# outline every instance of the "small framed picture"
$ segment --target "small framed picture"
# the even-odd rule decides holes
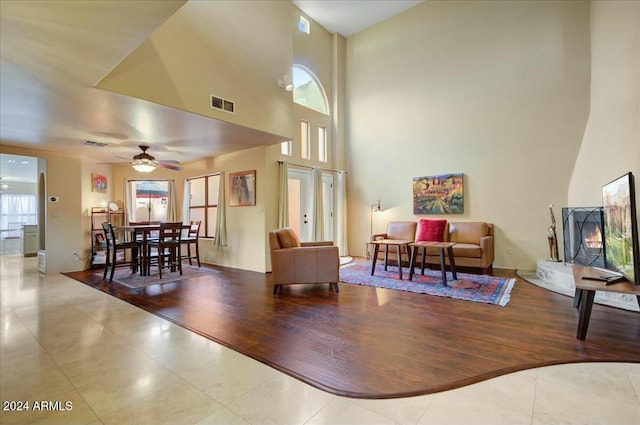
[[[229,206],[255,206],[256,202],[256,173],[254,169],[249,171],[246,171],[229,174],[229,194],[230,197]]]
[[[107,191],[107,177],[103,175],[99,174],[92,173],[92,191],[95,192],[106,193]]]

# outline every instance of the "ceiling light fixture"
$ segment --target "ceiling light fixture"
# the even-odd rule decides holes
[[[148,173],[154,171],[156,167],[152,162],[144,160],[137,160],[131,163],[132,166],[136,171],[144,173]]]
[[[138,146],[142,151],[141,153],[134,156],[131,164],[134,169],[139,172],[146,173],[151,172],[155,170],[157,166],[155,161],[155,157],[152,156],[146,152],[149,146],[143,145]]]
[[[135,159],[131,164],[134,169],[139,172],[146,173],[152,172],[156,169],[156,165],[150,160],[146,159]]]
[[[286,90],[287,91],[291,91],[295,88],[294,87],[291,75],[287,74],[286,74],[277,80],[278,84],[278,86]]]

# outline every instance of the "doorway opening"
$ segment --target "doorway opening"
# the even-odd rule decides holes
[[[44,211],[44,200],[39,196],[44,187],[39,188],[38,169],[39,158],[26,156],[4,154],[0,154],[0,255],[9,255],[22,254],[35,257],[41,244],[39,239],[44,237],[44,232],[38,232],[39,224],[44,224],[41,218]]]

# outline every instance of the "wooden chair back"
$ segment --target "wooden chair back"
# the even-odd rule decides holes
[[[170,242],[174,241],[179,243],[181,239],[183,223],[181,222],[164,222],[160,224],[159,239],[162,242]]]
[[[196,239],[198,238],[201,221],[199,220],[195,220],[190,222],[190,226],[188,230],[188,238],[192,239]]]
[[[113,226],[108,222],[103,222],[102,225],[107,246],[112,250],[115,246],[116,242],[115,233],[113,229]]]

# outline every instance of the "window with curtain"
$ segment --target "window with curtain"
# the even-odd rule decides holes
[[[22,227],[24,224],[33,225],[37,224],[37,202],[36,195],[28,194],[0,194],[0,229],[4,230],[3,237],[14,236],[20,236]],[[5,233],[10,230],[14,230],[16,234]]]
[[[220,174],[213,174],[195,178],[188,179],[189,213],[189,220],[201,220],[200,232],[199,236],[206,238],[214,238],[216,233],[216,222],[218,210],[218,198],[220,179]]]
[[[169,180],[133,180],[128,182],[131,186],[132,206],[129,213],[129,222],[164,222],[168,220],[168,214],[170,198],[169,189]]]

